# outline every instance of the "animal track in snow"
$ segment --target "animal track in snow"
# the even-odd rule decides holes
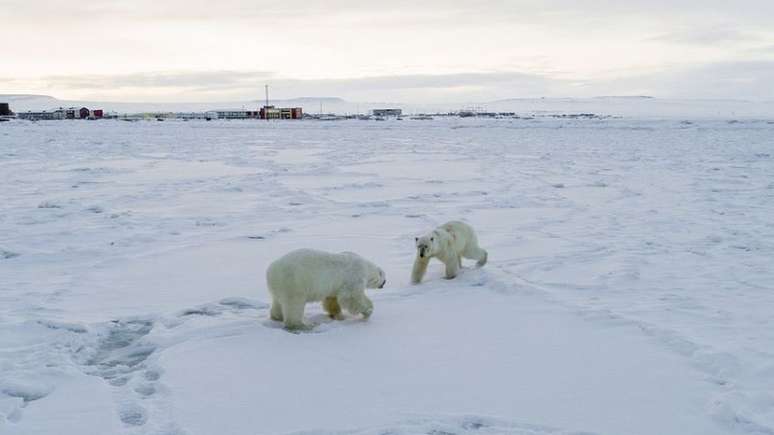
[[[1,249],[0,250],[0,259],[11,259],[19,256],[21,254],[14,252]]]
[[[84,371],[88,374],[101,377],[114,387],[122,389],[129,385],[133,385],[133,391],[142,399],[147,398],[155,394],[157,390],[154,384],[160,377],[159,371],[146,368],[146,361],[156,350],[156,346],[142,340],[154,328],[154,322],[150,320],[117,320],[109,323],[105,334],[97,343],[91,354],[87,356],[83,363]],[[119,405],[118,413],[121,422],[129,426],[141,426],[147,422],[148,416],[145,409],[126,397]],[[136,372],[145,371],[139,383],[133,382]],[[119,393],[126,393],[120,389]]]
[[[127,405],[123,405],[119,411],[119,415],[122,422],[127,425],[136,426],[140,426],[146,423],[148,418],[145,409],[138,405],[134,404],[129,404]]]
[[[345,431],[351,435],[417,434],[430,435],[544,435],[552,434],[559,435],[568,435],[572,433],[580,435],[580,432],[570,432],[555,428],[531,424],[509,422],[488,417],[474,416],[423,416],[382,426]],[[296,433],[297,435],[313,433],[323,435],[342,433],[341,431],[315,430],[317,431],[305,431]],[[582,432],[586,435],[592,435],[591,433]]]
[[[218,316],[228,311],[233,312],[237,312],[246,309],[263,309],[268,308],[268,305],[264,303],[250,301],[249,299],[236,297],[229,297],[221,300],[217,303],[209,303],[186,309],[179,312],[178,316],[183,317],[194,315],[207,316],[213,317]]]

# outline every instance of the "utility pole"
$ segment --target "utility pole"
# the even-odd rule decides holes
[[[266,120],[269,121],[269,99],[268,88],[268,84],[266,84],[265,87],[265,101],[264,112]]]

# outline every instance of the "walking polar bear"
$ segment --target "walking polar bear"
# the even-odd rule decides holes
[[[373,304],[365,294],[365,288],[383,288],[386,282],[385,273],[373,263],[354,253],[349,252],[333,253],[309,249],[298,249],[287,254],[273,262],[267,269],[267,285],[272,298],[270,318],[276,321],[283,321],[286,328],[291,330],[307,329],[303,321],[305,303],[322,301],[324,308],[331,318],[342,319],[341,307],[354,315],[361,314],[367,319],[373,312]]]
[[[462,257],[477,260],[477,266],[480,267],[487,263],[488,253],[479,247],[476,235],[472,227],[465,223],[458,221],[450,221],[435,229],[429,234],[415,238],[417,254],[413,267],[411,278],[413,284],[420,283],[426,272],[430,259],[434,257],[445,263],[445,278],[450,279],[455,278],[462,263]]]

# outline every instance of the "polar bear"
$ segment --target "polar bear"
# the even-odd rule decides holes
[[[479,247],[476,235],[472,227],[465,223],[458,221],[450,221],[438,227],[425,236],[415,238],[417,254],[413,267],[411,278],[413,284],[419,284],[426,272],[428,264],[431,258],[436,257],[446,265],[445,278],[450,279],[454,278],[462,264],[461,257],[477,260],[477,266],[480,267],[487,263],[488,253]]]
[[[310,249],[297,249],[276,260],[268,267],[266,275],[268,288],[272,298],[270,318],[276,321],[283,321],[287,330],[307,329],[303,321],[305,303],[322,301],[324,308],[331,318],[342,319],[341,306],[352,314],[362,314],[366,319],[372,314],[373,305],[363,291],[367,288],[383,288],[386,282],[385,273],[373,263],[354,253],[349,252],[333,253]]]

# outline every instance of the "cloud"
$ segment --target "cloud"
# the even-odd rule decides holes
[[[359,0],[311,0],[293,4],[261,0],[220,0],[214,8],[211,0],[146,0],[94,2],[3,0],[0,16],[5,31],[24,43],[3,47],[3,74],[25,80],[28,85],[9,88],[29,90],[42,86],[46,90],[67,89],[116,94],[115,89],[161,89],[167,98],[171,93],[210,94],[248,90],[266,80],[309,79],[294,85],[306,89],[313,85],[308,80],[337,78],[346,81],[348,87],[367,86],[383,93],[390,89],[477,95],[498,92],[537,94],[559,92],[567,80],[589,80],[611,76],[611,72],[662,68],[672,64],[746,58],[751,61],[764,56],[749,50],[771,42],[774,1],[750,0],[743,7],[719,0],[633,0],[624,2],[612,0],[484,0],[478,1],[446,0],[371,2]],[[339,82],[319,82],[321,86],[337,87]],[[162,71],[158,73],[125,74],[129,71]],[[276,72],[268,78],[261,74],[264,70]],[[177,67],[183,72],[164,72]],[[185,71],[214,71],[206,74]]]
[[[690,45],[707,45],[728,44],[759,41],[760,37],[748,31],[743,31],[727,26],[717,26],[713,27],[696,27],[663,34],[649,39],[650,41],[654,41]]]
[[[282,99],[312,96],[336,96],[352,101],[388,101],[408,103],[459,103],[516,98],[543,97],[587,97],[603,95],[649,95],[660,97],[774,100],[774,60],[714,62],[697,65],[672,65],[657,71],[596,80],[557,79],[542,75],[519,72],[481,72],[469,73],[392,75],[339,79],[313,79],[305,80],[282,77],[267,71],[150,72],[114,75],[57,75],[38,78],[40,92],[84,99],[114,101],[198,102],[245,101],[263,98],[263,85],[268,83],[273,98]],[[2,87],[35,91],[34,80],[23,87],[17,79],[0,79]]]
[[[36,86],[51,94],[73,96],[80,98],[137,101],[137,98],[158,100],[213,101],[254,99],[262,94],[264,84],[269,84],[277,98],[290,98],[308,96],[338,96],[354,100],[367,100],[382,99],[420,102],[428,99],[441,101],[498,98],[514,96],[541,96],[552,93],[551,88],[558,82],[539,75],[516,72],[392,75],[339,79],[316,79],[304,80],[280,77],[269,71],[221,71],[177,72],[154,72],[108,75],[53,75],[24,80],[0,79],[0,84],[10,87],[32,89]]]
[[[381,76],[350,79],[344,79],[309,81],[316,84],[337,87],[343,86],[366,90],[400,90],[423,89],[439,89],[463,87],[484,87],[509,85],[520,86],[538,87],[543,88],[550,80],[537,75],[517,72],[494,72],[490,73],[465,73],[432,75],[428,74],[421,74],[390,76]],[[305,81],[295,81],[300,84]]]
[[[744,99],[755,100],[774,100],[774,89],[771,85],[774,81],[774,61],[766,60],[757,61],[731,61],[707,63],[701,65],[677,66],[653,73],[622,78],[597,84],[598,87],[605,87],[614,93],[642,94],[676,98]]]
[[[278,80],[272,83],[273,88],[281,92],[284,97],[290,97],[310,95],[334,95],[357,101],[396,101],[414,103],[443,102],[462,102],[503,98],[513,96],[535,97],[553,93],[552,87],[558,82],[540,75],[517,72],[493,72],[489,73],[428,74],[384,76],[344,79],[318,80]]]
[[[767,54],[774,54],[774,45],[768,45],[764,46],[761,46],[753,48],[750,51],[754,53]]]
[[[87,74],[83,75],[52,75],[39,78],[55,87],[67,89],[105,89],[128,88],[205,88],[209,87],[218,88],[239,87],[264,81],[272,76],[272,73],[263,71],[220,71],[186,72],[173,71],[169,72],[151,72],[124,74],[102,75]]]

